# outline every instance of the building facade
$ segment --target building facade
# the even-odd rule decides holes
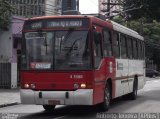
[[[61,14],[61,0],[8,0],[11,5],[12,5],[14,9],[14,13],[11,16],[11,22],[9,26],[8,30],[4,31],[5,30],[0,30],[0,76],[0,88],[17,88],[18,85],[20,81],[19,74],[21,58],[21,47],[22,33],[22,29],[24,22],[26,19],[25,18],[35,17],[40,16],[57,15]]]
[[[79,0],[62,0],[62,14],[64,14],[66,13],[64,12],[69,10],[70,12],[70,10],[73,11],[79,11]]]
[[[38,16],[53,15],[57,15],[61,14],[61,0],[9,0],[9,3],[15,8],[14,11],[13,15],[25,17],[30,17],[28,18]]]
[[[18,68],[20,63],[19,62],[21,50],[20,51],[21,47],[22,33],[22,28],[25,20],[26,20],[25,18],[13,16],[11,19],[11,22],[9,26],[9,30],[0,30],[0,65],[0,88],[17,88],[17,85],[19,81],[19,76],[18,74],[19,68]]]
[[[123,10],[122,4],[123,0],[99,0],[99,13],[103,15],[104,15],[108,16],[107,15],[111,16],[115,15],[119,13]]]

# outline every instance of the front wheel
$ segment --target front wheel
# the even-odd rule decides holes
[[[43,105],[43,109],[44,108],[46,112],[53,112],[55,108],[55,105]]]
[[[111,101],[111,91],[110,86],[107,82],[104,93],[104,102],[100,104],[100,107],[102,111],[105,111],[109,109]]]

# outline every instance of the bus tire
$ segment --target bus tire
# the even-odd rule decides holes
[[[100,104],[100,107],[101,111],[105,111],[109,109],[111,101],[111,87],[107,81],[104,92],[104,99],[103,103]]]
[[[129,94],[129,98],[132,100],[136,100],[137,96],[138,86],[138,81],[137,76],[134,80],[133,87],[133,92]]]
[[[44,108],[46,112],[53,112],[55,108],[55,105],[43,105],[43,109]]]

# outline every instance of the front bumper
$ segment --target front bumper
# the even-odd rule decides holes
[[[50,103],[51,101],[54,106],[54,103],[59,105],[93,105],[93,89],[79,89],[75,91],[34,91],[30,89],[21,89],[20,91],[21,103],[24,104],[29,104],[46,105],[50,105],[49,101]],[[66,95],[67,92],[67,97]]]

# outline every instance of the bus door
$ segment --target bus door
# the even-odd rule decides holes
[[[103,69],[105,68],[103,59],[102,58],[102,28],[98,26],[93,26],[93,44],[92,42],[93,49],[93,53],[94,69],[95,69],[94,74],[94,82],[95,82],[94,86],[95,84],[94,89],[94,102],[98,103],[102,102],[104,97],[103,98],[104,92],[104,88],[105,80],[104,71]]]

